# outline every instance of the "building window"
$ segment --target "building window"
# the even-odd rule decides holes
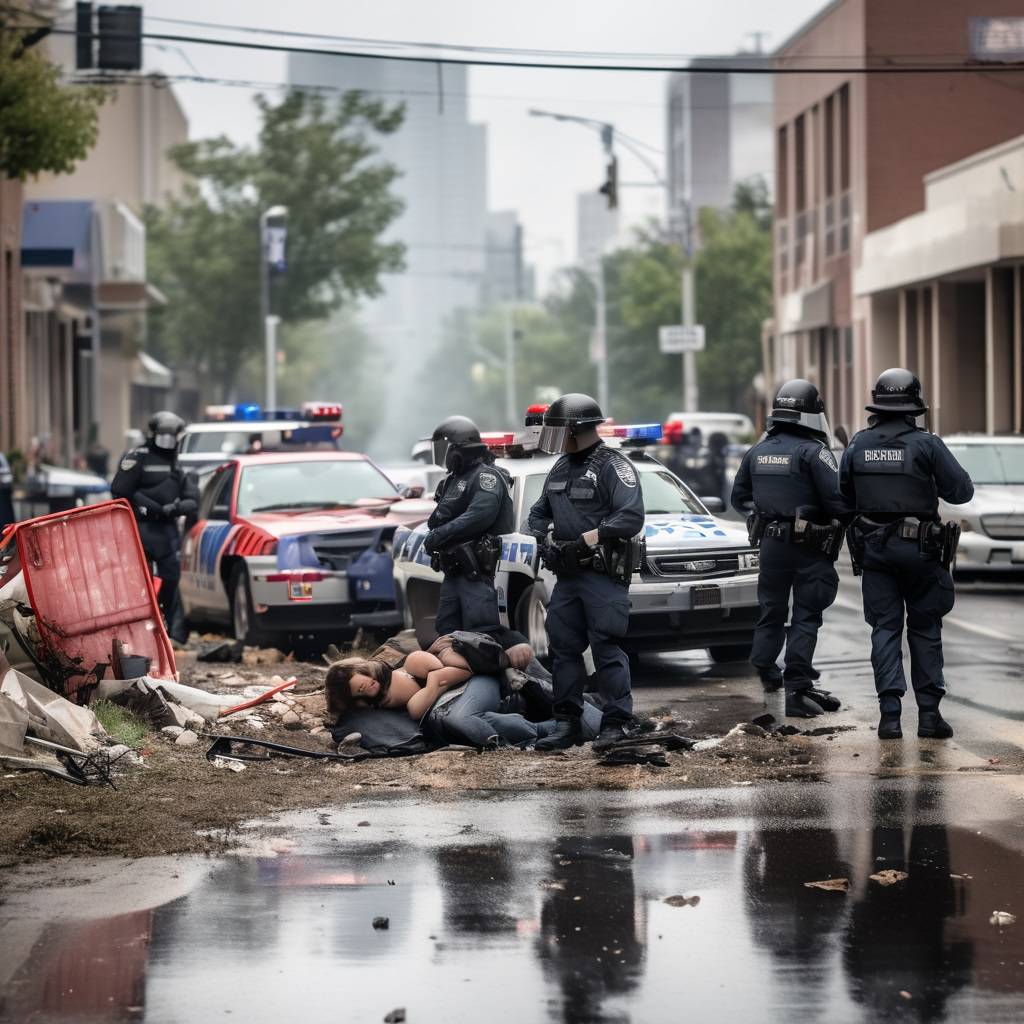
[[[836,252],[836,207],[835,200],[830,198],[824,203],[824,249],[826,258],[830,258],[834,256]]]
[[[825,99],[824,118],[824,162],[825,196],[829,198],[834,194],[835,153],[834,96],[830,96]]]
[[[844,84],[839,91],[839,152],[840,174],[840,192],[846,192],[850,187],[850,122],[849,99],[849,84]]]
[[[850,247],[850,223],[851,203],[850,194],[847,190],[839,198],[839,251],[842,253],[848,252]]]
[[[788,209],[788,134],[786,125],[778,128],[777,137],[776,162],[777,166],[776,181],[776,209],[778,217],[786,217]]]
[[[794,124],[795,134],[794,140],[795,198],[795,209],[798,214],[805,209],[807,201],[806,188],[806,149],[805,126],[805,115],[801,114],[796,119]]]
[[[778,264],[779,282],[779,289],[780,293],[788,292],[788,274],[789,260],[788,237],[788,222],[784,220],[777,223],[776,234],[776,248]]]

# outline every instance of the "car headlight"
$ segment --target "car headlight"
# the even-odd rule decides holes
[[[738,568],[743,569],[754,570],[759,569],[759,552],[753,551],[754,552],[741,553],[738,557]]]

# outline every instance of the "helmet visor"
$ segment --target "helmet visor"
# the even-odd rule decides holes
[[[808,429],[824,435],[825,437],[830,438],[831,433],[827,418],[824,413],[813,413],[801,412],[799,416],[799,421],[800,425]]]
[[[177,447],[177,435],[172,433],[156,433],[153,439],[154,446],[162,450],[169,451],[174,451]]]
[[[450,442],[445,438],[432,439],[431,446],[432,457],[434,465],[445,466],[448,450],[450,446]]]
[[[537,444],[539,449],[549,454],[560,454],[567,451],[567,443],[570,436],[570,428],[567,424],[558,426],[550,425],[544,425],[541,429]]]

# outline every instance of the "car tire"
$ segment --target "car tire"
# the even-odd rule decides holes
[[[515,615],[516,630],[526,636],[539,660],[545,662],[550,656],[549,644],[546,628],[547,607],[548,603],[545,589],[540,583],[534,583],[522,594],[516,606]]]
[[[235,565],[230,578],[230,597],[233,634],[235,638],[250,646],[271,647],[276,646],[276,640],[272,633],[257,626],[255,622],[255,614],[252,599],[248,571],[243,563]]]
[[[749,661],[751,653],[752,642],[711,646],[707,649],[711,660],[717,663],[744,662]]]

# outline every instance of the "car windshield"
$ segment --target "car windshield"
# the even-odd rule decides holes
[[[400,497],[394,485],[371,463],[365,460],[310,460],[247,466],[243,468],[238,495],[237,513],[242,516],[255,512],[342,508],[366,502],[370,504],[394,501]]]
[[[1024,485],[1024,444],[957,444],[953,443],[948,445],[950,451],[970,476],[976,485]]]
[[[640,470],[640,478],[646,515],[685,514],[703,514],[705,510],[690,490],[667,470]],[[520,530],[525,530],[530,510],[540,496],[547,473],[526,476],[519,481],[523,487],[523,499]]]

